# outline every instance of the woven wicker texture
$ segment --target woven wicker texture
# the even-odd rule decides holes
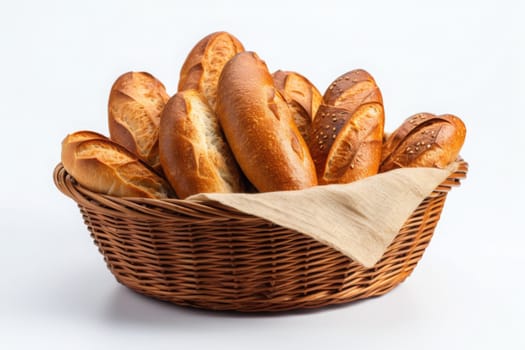
[[[77,184],[60,164],[54,169],[54,181],[59,190],[77,202],[85,222],[109,269],[120,283],[140,293],[177,304],[215,310],[260,311],[279,311],[337,304],[384,294],[406,279],[415,267],[429,243],[441,214],[448,191],[467,175],[468,165],[461,160],[458,170],[439,186],[419,206],[407,221],[380,261],[373,268],[367,269],[338,252],[304,235],[264,220],[215,203],[201,203],[176,199],[162,200],[136,198],[124,199],[94,193]]]

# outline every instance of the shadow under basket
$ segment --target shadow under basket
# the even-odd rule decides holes
[[[92,192],[82,187],[58,164],[54,172],[54,181],[59,190],[77,202],[84,220],[110,271],[120,283],[142,294],[181,305],[217,310],[234,310],[246,312],[287,310],[318,307],[349,302],[386,293],[406,279],[414,269],[430,241],[442,211],[448,191],[467,175],[468,164],[460,160],[458,170],[440,185],[423,201],[406,222],[379,262],[372,268],[365,268],[337,251],[305,235],[214,202],[198,202],[175,199],[164,200],[137,198],[118,198]]]

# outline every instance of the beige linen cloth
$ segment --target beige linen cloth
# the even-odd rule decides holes
[[[348,184],[318,186],[299,191],[289,191],[248,194],[239,193],[233,194],[211,193],[192,196],[188,200],[209,200],[216,201],[246,213],[266,219],[274,223],[307,235],[318,241],[331,247],[366,267],[373,267],[380,259],[405,222],[422,201],[455,170],[455,163],[447,169],[423,168],[403,168],[376,175]]]

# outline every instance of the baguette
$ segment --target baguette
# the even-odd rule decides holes
[[[284,98],[274,86],[272,77],[265,63],[254,52],[242,52],[233,57],[224,67],[218,84],[217,113],[226,138],[239,165],[248,179],[260,192],[303,189],[317,184],[315,169],[308,149],[292,118],[291,112]]]
[[[202,95],[196,90],[185,90],[176,94],[168,101],[161,118],[159,141],[160,159],[166,177],[179,197],[184,198],[197,193],[214,192],[243,192],[243,186],[241,173],[221,130],[216,114],[210,108]]]
[[[160,120],[160,115],[169,97],[163,84],[150,74],[143,72],[128,72],[119,77],[112,86],[108,106],[108,121],[110,136],[112,140],[126,148],[157,171],[161,172],[158,149],[158,131]]]
[[[136,156],[125,148],[99,134],[87,131],[81,131],[69,135],[63,140],[61,157],[62,163],[67,172],[81,185],[92,191],[119,197],[167,198],[174,195],[168,183],[145,164]]]
[[[328,87],[323,98],[324,104],[320,106],[316,116],[313,121],[308,145],[315,164],[319,184],[334,184],[349,183],[376,174],[379,169],[384,131],[384,112],[381,93],[373,78],[365,70],[353,70],[339,77]]]

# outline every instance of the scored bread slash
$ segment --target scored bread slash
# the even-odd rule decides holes
[[[278,70],[272,74],[273,80],[275,86],[285,99],[292,112],[292,116],[301,134],[307,143],[309,137],[311,124],[322,101],[322,96],[318,90],[307,78],[296,72]]]
[[[179,197],[184,198],[194,194],[208,192],[243,192],[244,188],[242,175],[220,128],[217,116],[197,90],[192,89],[179,92],[168,101],[161,118],[159,141],[161,165],[168,180]]]
[[[65,169],[78,183],[92,191],[119,197],[169,198],[175,195],[168,183],[136,156],[120,145],[97,133],[86,131],[80,131],[67,136],[62,143],[62,151],[61,160]]]
[[[200,92],[205,98],[210,107],[215,111],[217,92],[217,86],[220,75],[225,64],[237,53],[244,51],[242,43],[234,36],[226,32],[216,32],[208,35],[199,41],[193,48],[188,55],[181,69],[178,87],[178,91],[182,91],[190,89],[194,89]]]
[[[159,159],[158,146],[158,131],[160,120],[160,115],[169,97],[163,84],[148,72],[129,72],[120,76],[112,86],[108,104],[108,124],[111,139],[135,154],[159,173],[162,171]]]
[[[450,114],[440,115],[436,115],[429,113],[418,113],[408,118],[393,132],[389,136],[383,146],[380,173],[397,168],[404,167],[436,167],[444,169],[457,158],[464,141],[466,134],[466,129],[464,124],[460,118]]]

